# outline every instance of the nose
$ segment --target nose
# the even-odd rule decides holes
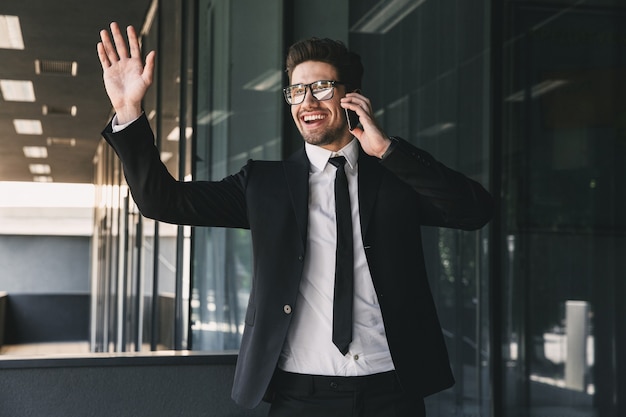
[[[305,88],[307,89],[303,102],[300,104],[311,104],[311,102],[315,103],[320,102],[314,96],[312,90],[311,85],[309,85]]]

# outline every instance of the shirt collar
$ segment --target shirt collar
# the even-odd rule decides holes
[[[358,158],[358,147],[356,138],[353,137],[352,141],[338,151],[334,152],[318,146],[307,143],[305,143],[305,149],[307,156],[313,167],[317,170],[322,171],[325,167],[331,157],[339,156],[340,155],[345,157],[351,169],[355,168]]]

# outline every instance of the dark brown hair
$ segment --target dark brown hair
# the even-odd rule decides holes
[[[326,38],[313,38],[298,41],[289,48],[286,59],[286,71],[290,79],[293,71],[296,66],[307,61],[316,61],[328,63],[337,69],[339,80],[335,80],[345,83],[348,91],[360,89],[364,70],[359,55],[348,50],[343,42]]]

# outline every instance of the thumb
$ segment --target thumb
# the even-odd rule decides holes
[[[147,84],[151,84],[153,80],[154,69],[155,65],[155,60],[156,52],[154,51],[150,51],[146,57],[146,62],[143,71],[142,76],[145,80]]]

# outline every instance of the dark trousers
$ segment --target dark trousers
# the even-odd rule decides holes
[[[422,398],[407,394],[400,387],[395,371],[366,376],[350,377],[318,376],[289,373],[278,370],[274,377],[272,384],[275,393],[268,417],[425,417],[424,402]]]

